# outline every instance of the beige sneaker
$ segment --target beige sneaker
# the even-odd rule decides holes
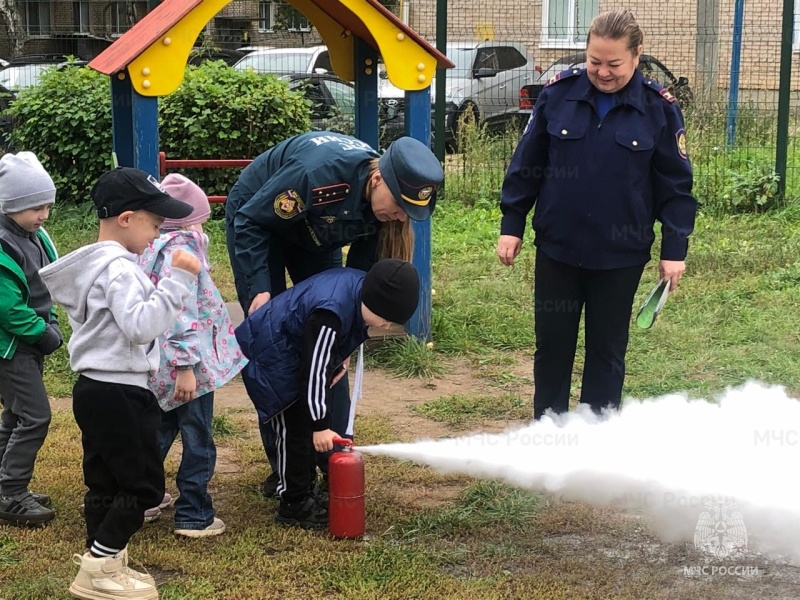
[[[128,566],[128,559],[127,546],[117,556],[123,560],[123,571],[130,577],[149,584],[155,587],[156,583],[153,577],[149,573],[136,571]]]
[[[225,532],[226,527],[224,522],[218,518],[214,518],[214,521],[210,525],[203,529],[177,529],[173,531],[177,535],[192,538],[200,538],[220,535]]]
[[[125,572],[125,565],[120,553],[113,557],[96,558],[87,552],[83,556],[74,555],[73,562],[80,567],[77,575],[69,588],[69,592],[73,597],[85,600],[113,600],[122,598],[140,600],[157,600],[159,596],[157,590],[152,584],[133,578]]]

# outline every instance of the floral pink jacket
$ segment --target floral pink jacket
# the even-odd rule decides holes
[[[161,276],[168,276],[171,268],[171,254],[179,247],[197,256],[203,263],[203,267],[191,288],[189,299],[172,327],[156,340],[161,346],[161,365],[158,371],[150,377],[149,384],[163,411],[170,411],[183,403],[174,399],[174,389],[178,365],[193,365],[197,384],[196,398],[220,387],[237,375],[248,362],[242,353],[234,334],[234,328],[222,297],[210,276],[205,250],[207,243],[205,236],[193,231],[178,230],[163,233],[141,256],[138,262],[156,286]]]

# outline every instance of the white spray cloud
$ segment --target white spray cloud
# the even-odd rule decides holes
[[[477,434],[451,439],[359,447],[365,453],[388,456],[430,466],[442,472],[456,472],[506,481],[511,484],[601,506],[612,506],[642,512],[655,532],[668,541],[692,541],[702,512],[709,512],[706,503],[723,497],[733,499],[749,536],[749,549],[789,556],[800,561],[800,401],[787,396],[785,389],[751,382],[739,388],[729,390],[717,401],[691,400],[681,393],[644,401],[626,400],[621,410],[599,418],[586,408],[497,434]]]

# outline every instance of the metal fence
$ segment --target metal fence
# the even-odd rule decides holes
[[[597,13],[612,8],[632,9],[646,34],[642,69],[675,92],[686,116],[689,148],[695,169],[697,195],[706,206],[738,203],[743,196],[750,202],[768,201],[784,160],[787,197],[800,196],[800,173],[796,137],[798,121],[795,109],[800,85],[794,66],[800,54],[800,38],[793,33],[798,11],[793,0],[770,0],[745,5],[744,0],[674,0],[658,3],[645,0],[631,0],[625,4],[600,0],[496,0],[487,3],[470,0],[380,0],[382,4],[431,42],[446,30],[447,54],[458,66],[447,72],[443,101],[446,107],[445,128],[434,131],[438,144],[446,146],[448,173],[464,181],[465,188],[495,194],[537,88],[560,68],[580,63],[588,24]],[[0,57],[60,52],[91,59],[159,1],[126,2],[111,0],[6,0],[0,14]],[[285,0],[233,0],[212,19],[198,44],[238,53],[251,46],[309,46],[322,43],[311,22]],[[402,93],[383,80],[379,92],[384,99],[402,104]],[[469,123],[478,123],[478,132]]]

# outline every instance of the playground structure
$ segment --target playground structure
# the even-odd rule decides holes
[[[437,69],[453,68],[453,63],[375,0],[287,0],[303,13],[316,28],[328,47],[334,73],[344,80],[354,81],[356,93],[355,131],[358,138],[378,148],[378,103],[377,98],[378,54],[382,57],[391,84],[406,91],[405,125],[406,134],[430,145],[431,100],[430,86]],[[157,177],[161,171],[158,142],[157,98],[176,91],[182,81],[191,49],[203,28],[231,0],[165,0],[90,63],[90,67],[110,77],[112,101],[113,147],[119,165],[139,168]],[[429,221],[414,224],[415,240],[414,263],[420,274],[420,307],[407,325],[407,332],[424,341],[430,340],[431,286],[431,230]]]

